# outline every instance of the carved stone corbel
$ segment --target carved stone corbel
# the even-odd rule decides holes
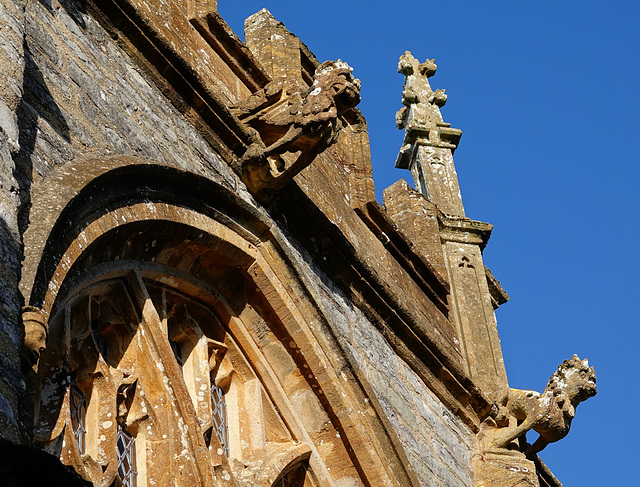
[[[345,62],[326,61],[317,68],[310,88],[303,92],[294,81],[275,80],[234,107],[231,111],[251,130],[253,141],[240,161],[243,181],[249,190],[259,201],[264,202],[281,189],[299,172],[313,162],[316,156],[334,143],[342,126],[340,117],[360,102],[360,82],[351,75],[352,70]],[[286,153],[296,154],[294,162],[288,163],[282,156]]]
[[[31,369],[37,371],[38,364],[40,356],[46,348],[46,344],[48,333],[48,328],[43,314],[41,310],[32,306],[25,306],[22,310],[22,317],[24,329],[24,341],[20,351],[21,364],[23,371]]]

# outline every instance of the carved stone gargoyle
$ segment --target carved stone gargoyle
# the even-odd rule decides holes
[[[569,360],[565,360],[551,377],[547,385],[542,393],[529,390],[510,389],[509,393],[496,418],[499,428],[493,438],[493,446],[506,449],[512,441],[524,435],[528,430],[534,430],[540,435],[533,445],[527,448],[524,452],[528,457],[540,451],[550,443],[564,438],[568,433],[578,404],[597,394],[595,371],[593,367],[589,367],[588,360],[580,360],[576,354]]]
[[[295,83],[284,80],[274,80],[232,108],[232,112],[249,127],[253,141],[240,161],[243,181],[249,190],[259,201],[264,202],[283,187],[297,174],[311,163],[317,155],[334,143],[342,126],[340,117],[360,102],[360,82],[352,76],[352,70],[346,63],[327,61],[316,69],[312,86],[307,91],[300,90]],[[288,166],[282,156],[286,153],[298,153],[295,161]]]

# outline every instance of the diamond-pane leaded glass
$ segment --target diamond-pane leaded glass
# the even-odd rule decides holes
[[[224,396],[224,392],[222,388],[212,384],[211,389],[211,394],[213,410],[213,420],[215,429],[225,455],[229,457],[229,449],[228,428],[226,404]]]
[[[135,487],[137,473],[135,469],[135,438],[125,430],[121,424],[118,424],[117,446],[118,450],[118,476],[124,487]]]
[[[70,389],[70,413],[73,432],[78,449],[81,454],[85,454],[86,419],[86,398],[84,394],[77,386],[74,382],[71,382]]]

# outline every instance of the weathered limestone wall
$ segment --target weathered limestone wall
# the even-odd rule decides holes
[[[166,99],[154,85],[147,81],[134,64],[97,22],[86,13],[80,5],[70,1],[55,2],[54,8],[35,1],[29,3],[26,13],[26,52],[24,112],[21,122],[25,141],[21,153],[26,174],[33,172],[33,180],[48,175],[52,167],[79,157],[93,157],[116,154],[134,155],[203,173],[212,178],[235,184],[235,179],[203,139]]]
[[[24,29],[24,3],[8,0],[0,0],[0,7],[0,371],[0,404],[0,436],[15,441],[21,441],[18,415],[20,398],[24,392],[24,381],[21,373],[18,352],[22,340],[19,322],[21,304],[17,285],[20,273],[21,243],[18,221],[19,193],[13,156],[19,149],[19,132],[17,111],[22,95],[24,63],[23,45]]]
[[[387,427],[397,435],[400,449],[404,451],[420,485],[444,487],[469,487],[473,485],[471,459],[476,447],[476,438],[467,426],[450,412],[406,363],[400,359],[382,335],[360,310],[352,305],[348,300],[303,253],[297,253],[304,281],[325,316],[333,334],[354,368],[366,378],[378,403],[377,408],[388,421]]]
[[[134,63],[96,21],[86,13],[81,2],[63,0],[59,2],[2,0],[0,5],[0,371],[0,435],[14,441],[29,441],[18,433],[29,429],[20,426],[18,413],[25,388],[18,354],[23,332],[20,323],[20,308],[24,304],[18,289],[22,256],[21,235],[29,222],[30,190],[33,182],[49,175],[53,168],[78,158],[93,158],[105,155],[122,154],[135,155],[201,173],[230,187],[236,188],[236,177],[197,132],[154,85],[147,80]]]
[[[28,216],[29,189],[34,181],[50,175],[53,168],[73,160],[118,154],[133,155],[196,171],[239,191],[236,177],[198,133],[135,65],[103,28],[83,10],[82,3],[64,0],[58,2],[28,1],[23,24],[18,18],[22,15],[17,2],[1,0],[0,20],[17,29],[2,28],[0,36],[12,36],[4,45],[18,50],[1,56],[2,76],[12,76],[14,81],[8,83],[3,79],[0,94],[0,156],[2,160],[2,215],[3,225],[0,243],[3,254],[0,278],[7,289],[0,312],[3,325],[0,341],[3,354],[12,363],[2,368],[6,382],[0,381],[0,421],[10,421],[11,427],[0,424],[0,431],[18,431],[17,406],[20,383],[18,351],[20,339],[17,323],[20,303],[17,285],[20,260],[20,242],[17,186],[23,189],[24,225]],[[403,449],[420,485],[471,486],[471,454],[475,447],[475,437],[428,389],[417,375],[400,359],[378,331],[310,262],[300,255],[298,260],[307,277],[306,282],[326,317],[331,330],[353,365],[370,384],[378,412],[387,418],[389,430],[397,435],[399,449]],[[20,140],[19,154],[11,157],[18,147],[9,140]],[[5,89],[6,85],[15,87],[15,96]],[[21,25],[25,27],[23,44]]]
[[[411,464],[420,480],[420,485],[445,485],[449,487],[471,486],[473,482],[470,463],[474,442],[474,437],[467,427],[447,409],[425,385],[420,379],[393,351],[371,324],[364,321],[361,317],[351,331],[351,347],[358,363],[363,369],[373,388],[378,400],[400,440]],[[367,344],[362,349],[354,344]]]

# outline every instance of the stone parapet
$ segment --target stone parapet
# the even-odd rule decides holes
[[[498,401],[505,395],[508,387],[497,330],[496,320],[493,312],[498,301],[506,302],[505,293],[483,264],[482,251],[487,243],[493,227],[487,223],[472,220],[466,217],[446,215],[421,192],[412,189],[402,180],[385,190],[385,203],[389,217],[412,244],[417,253],[440,273],[449,284],[450,293],[448,299],[449,319],[455,324],[458,350],[464,358],[464,368],[470,376],[492,400]]]

